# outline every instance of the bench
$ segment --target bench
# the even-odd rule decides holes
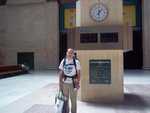
[[[20,65],[3,65],[5,66],[0,66],[0,78],[3,78],[16,75],[26,73],[29,71],[25,69],[24,66]]]

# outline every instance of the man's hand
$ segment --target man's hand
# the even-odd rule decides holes
[[[75,88],[78,89],[80,88],[80,81],[77,79],[74,80],[75,86]]]
[[[76,78],[79,83],[80,81],[80,70],[78,70],[77,73],[77,78]]]

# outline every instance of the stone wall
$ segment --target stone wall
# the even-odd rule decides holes
[[[56,1],[48,2],[31,3],[27,2],[30,4],[17,4],[13,5],[9,3],[13,3],[8,0],[8,5],[4,6],[0,8],[0,15],[2,15],[3,19],[0,24],[0,27],[2,24],[2,28],[0,28],[0,38],[2,38],[2,40],[0,43],[1,51],[5,51],[2,53],[5,58],[4,64],[6,65],[17,64],[17,53],[20,52],[34,52],[34,63],[35,69],[41,69],[56,68],[58,64],[58,41],[59,34],[58,11],[58,5]],[[16,0],[11,0],[15,2]],[[29,0],[24,0],[27,1],[31,1]],[[37,0],[32,0],[35,1]],[[41,1],[43,0],[38,0]]]

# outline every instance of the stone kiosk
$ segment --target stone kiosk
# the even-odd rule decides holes
[[[81,87],[79,93],[79,97],[81,101],[100,102],[118,102],[122,101],[124,97],[123,84],[123,52],[127,51],[132,50],[132,29],[126,25],[123,25],[123,15],[122,11],[123,7],[122,4],[122,0],[115,0],[115,2],[112,0],[79,0],[77,3],[77,14],[76,18],[77,22],[77,27],[75,30],[75,35],[73,39],[73,37],[69,40],[73,45],[71,46],[77,50],[77,55],[80,60],[82,68],[81,75]]]

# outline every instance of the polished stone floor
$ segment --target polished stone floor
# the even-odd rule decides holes
[[[9,77],[11,78],[0,79],[0,98],[1,96],[0,103],[0,109],[5,106],[14,101],[19,99],[20,98],[30,94],[38,89],[39,89],[50,83],[58,83],[56,75],[56,71],[45,71],[43,72],[31,72],[31,74],[26,74],[19,76]]]
[[[52,71],[46,71],[32,72],[29,74],[2,79],[0,79],[0,113],[50,113],[51,110],[49,106],[53,106],[54,104],[54,98],[56,93],[58,89],[58,78],[57,73],[58,72],[50,70]],[[88,103],[78,101],[78,113],[150,113],[150,95],[150,71],[138,70],[125,70],[124,75],[125,93],[127,93],[125,96],[126,100],[125,102],[119,105],[104,105],[100,104]],[[133,94],[131,96],[131,93],[135,93]],[[143,97],[142,99],[140,98]],[[145,99],[146,101],[143,100]]]

